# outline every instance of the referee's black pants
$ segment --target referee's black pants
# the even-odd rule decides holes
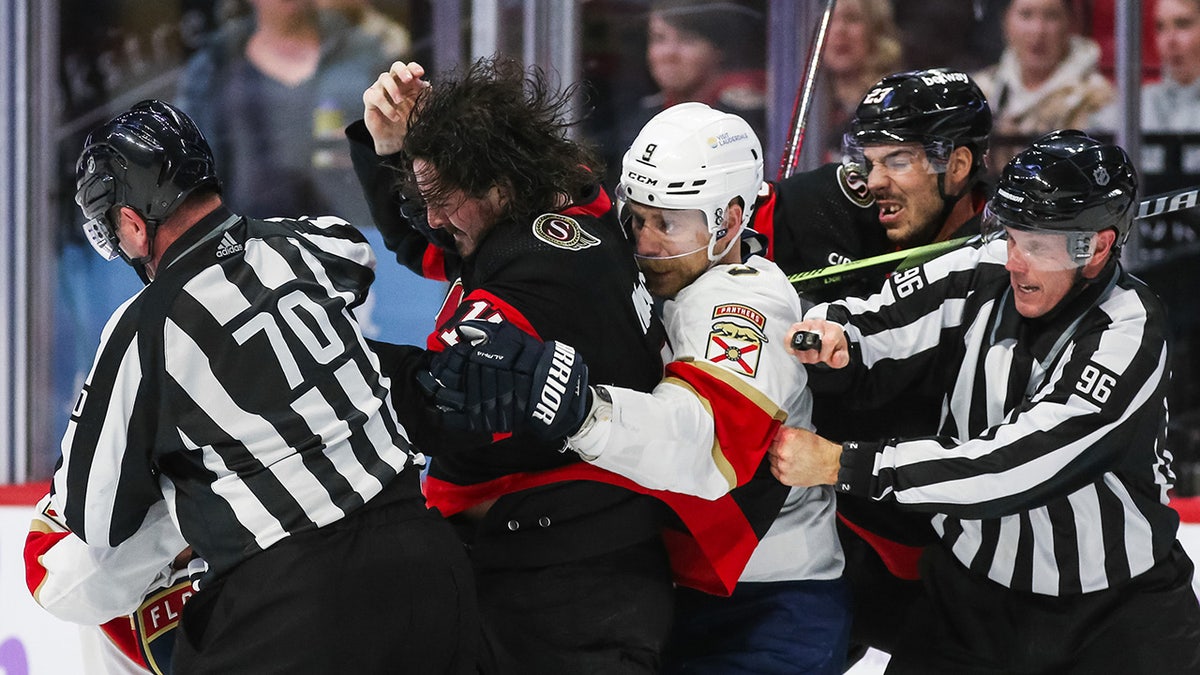
[[[414,675],[475,672],[481,634],[471,564],[448,523],[426,508],[417,483],[417,471],[410,467],[369,504],[334,524],[287,538],[250,558],[190,599],[185,608],[173,660],[174,675],[267,673],[327,675],[350,672],[359,675],[404,673]]]
[[[1111,673],[1125,675],[1179,675],[1200,673],[1200,604],[1190,583],[1195,569],[1177,541],[1170,555],[1148,571],[1121,586],[1080,595],[1056,597],[1010,590],[967,570],[941,546],[926,546],[921,569],[927,592],[907,618],[907,627],[886,671],[887,675],[923,675],[947,673],[958,675],[1091,675]]]

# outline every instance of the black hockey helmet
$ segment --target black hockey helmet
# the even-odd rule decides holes
[[[964,72],[943,68],[896,73],[886,76],[870,88],[858,106],[845,140],[848,146],[861,146],[874,144],[921,143],[928,146],[949,142],[951,148],[965,146],[972,150],[974,170],[981,168],[992,128],[992,113],[986,98],[976,83]]]
[[[1018,154],[1005,166],[987,210],[990,216],[1004,226],[1019,229],[1091,234],[1110,229],[1116,230],[1118,246],[1124,243],[1131,229],[1135,213],[1137,177],[1129,157],[1121,147],[1097,140],[1078,130],[1059,130],[1041,136],[1028,148]]]
[[[189,194],[205,185],[219,192],[220,186],[211,149],[195,123],[179,109],[163,101],[152,99],[139,102],[89,134],[76,167],[77,187],[75,199],[88,220],[84,228],[89,240],[99,253],[110,261],[122,253],[109,214],[115,206],[131,206],[153,228],[173,213]]]

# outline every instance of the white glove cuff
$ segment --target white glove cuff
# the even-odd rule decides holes
[[[586,461],[591,461],[598,458],[610,435],[613,415],[613,405],[611,395],[603,385],[591,387],[592,395],[592,403],[584,422],[578,431],[567,439],[567,445]]]

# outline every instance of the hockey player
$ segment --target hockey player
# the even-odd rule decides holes
[[[793,176],[773,186],[759,201],[750,228],[768,238],[766,253],[787,275],[889,252],[979,233],[980,218],[987,196],[985,157],[992,124],[991,108],[978,87],[967,74],[945,68],[898,73],[884,77],[863,96],[844,141],[844,162]],[[936,394],[929,394],[927,383],[878,409],[864,410],[860,402],[837,395],[843,382],[816,375],[811,386],[820,395],[815,403],[814,422],[828,437],[839,438],[867,429],[880,435],[933,431],[940,410]],[[851,282],[804,294],[807,299],[816,300],[868,294],[878,289],[888,270],[864,273]]]
[[[859,396],[878,398],[905,391],[929,372],[940,372],[945,402],[938,435],[923,437],[857,438],[834,444],[807,430],[786,430],[772,453],[772,470],[785,484],[835,484],[840,493],[893,503],[929,517],[940,539],[921,559],[927,602],[910,618],[887,671],[891,673],[1107,672],[1144,673],[1200,673],[1200,608],[1190,583],[1194,568],[1177,539],[1178,516],[1167,503],[1173,477],[1166,445],[1168,365],[1164,310],[1152,291],[1122,268],[1118,258],[1135,216],[1136,173],[1123,150],[1074,131],[1057,131],[1040,138],[1006,165],[985,216],[986,243],[963,249],[893,277],[876,296],[814,306],[793,329],[819,333],[821,349],[797,352],[799,360],[851,371]]]
[[[168,103],[152,100],[137,103],[90,133],[77,163],[77,201],[87,220],[84,231],[103,258],[126,260],[148,285],[113,313],[65,432],[49,505],[96,556],[114,555],[144,528],[152,512],[167,512],[184,540],[210,566],[184,612],[172,659],[174,674],[260,672],[265,662],[278,672],[472,672],[478,627],[470,566],[449,527],[425,507],[419,488],[420,456],[413,451],[389,403],[388,386],[352,315],[373,279],[374,254],[360,233],[338,218],[258,220],[235,215],[223,202],[210,148],[193,121]],[[127,596],[147,590],[142,582],[123,590]]]
[[[365,119],[349,129],[355,163],[383,238],[401,261],[430,276],[456,279],[427,344],[431,352],[379,345],[386,371],[404,381],[426,368],[430,356],[457,343],[456,325],[467,318],[513,324],[549,340],[564,340],[578,348],[601,378],[633,389],[648,390],[661,378],[663,335],[608,196],[600,187],[591,153],[567,138],[561,116],[570,97],[553,93],[544,78],[509,61],[485,59],[430,85],[419,63],[397,63],[364,93]],[[455,523],[477,573],[480,603],[498,671],[508,673],[658,672],[662,647],[671,622],[671,574],[659,532],[666,512],[658,501],[616,485],[578,479],[579,458],[529,438],[494,439],[490,433],[447,433],[439,420],[413,415],[425,402],[416,396],[395,403],[418,448],[433,456],[425,487],[428,502]],[[444,248],[429,248],[420,228],[425,228]],[[398,181],[404,184],[401,205],[392,198]]]
[[[192,557],[192,552],[169,517],[164,501],[152,507],[136,533],[117,547],[101,552],[91,548],[68,529],[60,516],[51,506],[49,493],[38,502],[24,548],[27,585],[36,602],[60,619],[97,628],[96,653],[88,655],[109,674],[146,673],[161,675],[171,672],[171,659],[183,606],[194,592],[190,573],[204,571],[203,562]]]
[[[967,74],[954,70],[934,69],[887,75],[867,91],[856,111],[844,143],[844,162],[796,174],[773,185],[757,206],[751,228],[769,238],[767,253],[789,275],[979,232],[979,216],[989,192],[982,181],[992,118],[987,100]],[[869,293],[880,285],[885,271],[835,285],[826,292],[808,293],[814,299]]]
[[[826,489],[786,491],[760,468],[777,424],[808,426],[811,403],[804,369],[788,359],[779,332],[801,303],[778,266],[757,255],[742,263],[739,240],[762,180],[762,155],[757,136],[743,119],[694,102],[675,105],[649,120],[625,155],[622,167],[622,221],[631,237],[650,292],[660,300],[672,355],[665,380],[648,393],[612,386],[583,387],[585,380],[604,382],[557,343],[544,344],[532,337],[477,321],[464,325],[459,332],[486,342],[463,341],[434,363],[434,373],[444,382],[468,387],[492,380],[512,384],[512,390],[497,389],[498,399],[462,413],[495,430],[549,436],[568,432],[567,446],[591,464],[632,479],[646,487],[717,498],[732,490],[733,499],[767,528],[729,598],[680,587],[677,591],[676,619],[664,672],[842,673],[849,627],[848,600],[835,528],[833,494]],[[523,372],[521,363],[541,361],[548,350],[560,353],[559,367]],[[541,423],[547,405],[552,402],[571,413],[552,429]],[[559,383],[555,379],[566,371],[581,376]],[[717,517],[713,529],[734,525]]]

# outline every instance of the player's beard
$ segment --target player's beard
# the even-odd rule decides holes
[[[708,267],[706,249],[702,249],[693,255],[679,258],[661,259],[639,257],[637,262],[645,277],[648,290],[656,297],[670,299],[701,275]]]

